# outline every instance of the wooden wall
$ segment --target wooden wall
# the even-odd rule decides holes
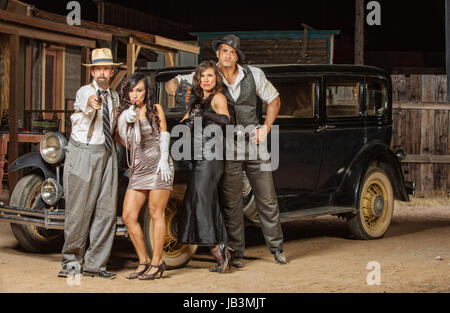
[[[402,166],[405,172],[405,179],[415,181],[417,194],[450,193],[450,104],[447,100],[447,84],[445,75],[392,75],[393,89],[393,135],[391,146],[394,151],[401,147],[408,153],[407,158],[403,161]]]

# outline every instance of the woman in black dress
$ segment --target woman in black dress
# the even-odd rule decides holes
[[[230,270],[230,256],[227,246],[227,235],[223,215],[219,203],[219,195],[218,186],[224,167],[223,154],[217,159],[205,158],[202,153],[194,158],[190,181],[184,198],[178,239],[180,243],[191,244],[210,247],[210,251],[217,261],[217,266],[209,271],[222,273]],[[223,138],[221,127],[229,123],[230,117],[225,96],[221,93],[222,87],[222,78],[214,61],[203,61],[196,69],[193,80],[194,90],[198,100],[191,104],[189,109],[181,121],[191,129],[192,139],[199,139],[203,149],[212,138],[204,133],[198,133],[197,129],[213,124],[219,132],[221,142]],[[222,142],[215,147],[223,147]]]

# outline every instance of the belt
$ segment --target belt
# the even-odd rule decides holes
[[[71,137],[69,141],[69,143],[78,148],[83,149],[95,151],[106,151],[104,144],[88,144],[79,142],[75,140]]]

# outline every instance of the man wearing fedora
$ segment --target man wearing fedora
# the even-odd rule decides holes
[[[271,160],[263,160],[259,158],[250,161],[247,154],[245,160],[226,160],[222,183],[222,203],[229,241],[228,242],[233,258],[232,264],[237,267],[244,267],[243,258],[245,246],[245,233],[242,192],[242,180],[243,170],[245,170],[251,184],[265,241],[270,251],[274,255],[275,263],[282,264],[287,263],[283,250],[283,235],[279,215],[279,208],[271,171],[261,171],[262,165],[269,165]],[[225,87],[223,92],[227,99],[232,125],[255,126],[250,136],[245,137],[247,147],[249,141],[258,144],[264,142],[278,114],[280,106],[279,94],[273,85],[269,82],[261,69],[250,66],[241,66],[236,62],[245,60],[245,56],[240,47],[240,39],[236,36],[231,34],[212,42],[212,47],[218,59],[218,67],[223,77]],[[179,75],[166,83],[166,92],[174,96],[182,80],[192,83],[193,74]],[[259,123],[256,111],[258,97],[268,106],[265,121],[263,127],[257,127]],[[233,141],[236,152],[236,136]]]
[[[74,105],[75,113],[71,116],[72,130],[65,161],[63,178],[65,201],[65,223],[64,227],[65,241],[62,252],[62,269],[57,276],[66,277],[71,274],[79,274],[84,260],[83,276],[99,277],[111,279],[118,276],[114,273],[106,271],[106,264],[109,258],[115,234],[116,218],[117,186],[118,182],[117,161],[115,146],[112,136],[116,119],[115,115],[119,102],[119,97],[116,91],[109,89],[110,80],[114,74],[115,66],[121,65],[113,62],[111,50],[106,48],[92,50],[92,64],[82,64],[89,67],[93,79],[91,84],[81,87],[77,92]],[[88,239],[90,245],[86,251]]]

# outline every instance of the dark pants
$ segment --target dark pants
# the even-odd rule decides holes
[[[262,163],[270,162],[271,161],[249,160],[243,161],[225,161],[225,166],[222,181],[222,204],[224,211],[224,215],[228,236],[228,245],[233,251],[233,256],[238,257],[242,257],[245,249],[245,234],[242,191],[242,172],[245,168],[254,195],[262,230],[267,246],[272,253],[278,250],[282,250],[283,236],[279,215],[279,209],[271,171],[261,171],[260,167]]]

